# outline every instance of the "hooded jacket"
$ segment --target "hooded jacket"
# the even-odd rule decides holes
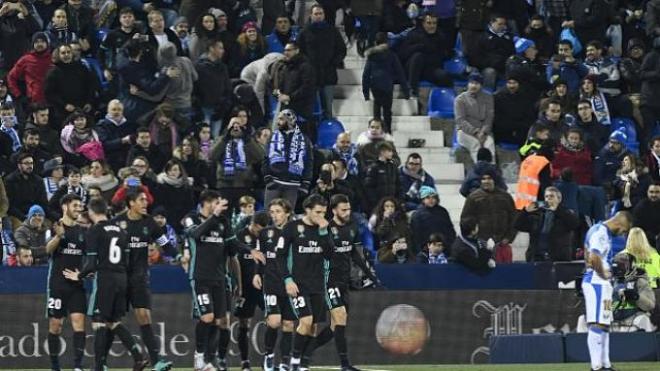
[[[600,151],[594,160],[594,170],[593,181],[594,185],[601,185],[615,181],[617,171],[621,166],[623,159],[628,152],[625,147],[625,144],[620,152],[614,152],[610,151],[608,142]]]
[[[198,75],[198,79],[196,83],[196,91],[199,101],[200,106],[205,107],[214,107],[219,110],[220,107],[226,107],[230,105],[232,98],[232,92],[231,83],[227,67],[221,60],[213,61],[204,53],[198,60],[195,66]]]
[[[143,115],[154,109],[157,105],[157,103],[129,93],[129,85],[135,85],[141,91],[148,95],[155,96],[163,92],[166,88],[171,79],[165,74],[156,73],[150,62],[146,61],[131,61],[122,65],[118,68],[120,91],[119,97],[124,105],[124,115],[130,121],[135,122]]]
[[[429,208],[422,204],[418,208],[412,215],[410,223],[411,225],[411,235],[413,243],[413,252],[416,254],[421,252],[429,237],[432,233],[441,233],[445,238],[446,243],[445,246],[451,246],[456,238],[456,234],[449,213],[446,208],[438,204]]]
[[[45,103],[44,84],[45,86],[46,76],[53,64],[52,64],[50,51],[48,49],[42,52],[32,51],[22,56],[16,63],[7,76],[9,89],[13,97],[16,98],[26,95],[30,102],[41,103]],[[23,81],[25,85],[25,93],[20,87]]]
[[[122,143],[122,139],[126,136],[134,134],[137,128],[133,122],[129,122],[123,116],[120,122],[115,121],[106,114],[106,117],[99,121],[95,129],[98,135],[99,139],[103,144],[104,150],[109,163],[114,171],[118,171],[125,164],[127,151],[130,145]]]
[[[30,47],[31,35],[41,28],[38,23],[30,13],[25,18],[19,18],[16,10],[11,13],[0,17],[0,51],[4,60],[2,65],[4,69],[8,69],[12,67],[22,55],[29,51]]]
[[[497,34],[489,27],[481,36],[478,42],[478,47],[474,56],[472,56],[472,63],[481,68],[493,68],[502,74],[505,69],[505,63],[510,56],[516,53],[512,35],[507,31]]]
[[[263,112],[265,112],[265,104],[264,100],[268,87],[269,82],[271,78],[270,73],[271,69],[270,68],[275,62],[282,60],[284,56],[279,52],[273,52],[267,54],[262,58],[251,63],[244,67],[240,75],[240,79],[251,85]]]
[[[8,215],[16,218],[20,220],[24,220],[30,207],[35,204],[39,205],[45,210],[48,204],[46,192],[44,186],[43,179],[34,173],[24,176],[18,169],[7,176],[4,180],[7,196],[10,201]]]
[[[435,68],[442,67],[443,63],[449,56],[449,52],[452,47],[452,42],[448,40],[443,33],[439,30],[432,34],[427,33],[421,25],[409,33],[400,43],[397,47],[397,54],[401,60],[402,64],[406,64],[409,59],[416,53],[422,53],[426,68]]]
[[[525,142],[529,128],[534,122],[536,118],[536,113],[534,107],[534,97],[526,90],[521,88],[515,93],[511,93],[508,89],[504,88],[494,94],[494,107],[493,134],[497,141],[515,144],[520,146]]]
[[[246,156],[246,169],[242,171],[235,171],[234,176],[226,176],[223,164],[225,159],[227,143],[232,140],[228,129],[221,139],[216,142],[209,155],[209,161],[216,164],[216,175],[217,183],[216,185],[218,189],[229,188],[240,188],[249,189],[254,187],[258,176],[256,171],[262,163],[263,159],[265,155],[264,150],[250,135],[243,135],[245,158]]]
[[[381,44],[366,50],[367,61],[362,76],[362,88],[365,99],[369,99],[369,89],[388,92],[392,90],[395,82],[399,82],[407,96],[409,88],[403,68],[397,56],[389,50],[388,44]]]
[[[35,261],[35,266],[46,262],[47,258],[47,254],[45,248],[48,228],[45,223],[42,223],[42,227],[38,228],[30,224],[29,219],[26,219],[16,230],[14,234],[14,239],[18,247],[26,247],[32,250]]]
[[[177,50],[174,44],[168,43],[159,49],[160,64],[165,67],[177,67],[181,72],[179,76],[171,79],[167,87],[165,98],[165,102],[170,104],[175,108],[180,109],[192,107],[192,96],[194,84],[198,78],[198,74],[189,58],[185,57],[177,56]]]
[[[511,195],[506,191],[496,187],[493,191],[488,192],[480,188],[471,193],[466,199],[461,215],[461,220],[468,219],[473,219],[478,221],[479,227],[479,238],[485,240],[492,238],[496,243],[506,238],[510,242],[514,240],[516,233],[513,227],[516,215],[514,201]]]
[[[568,167],[572,169],[576,183],[582,185],[592,185],[592,180],[593,166],[591,152],[582,144],[577,148],[573,149],[569,149],[564,138],[561,145],[559,146],[551,163],[552,173],[552,178],[555,179],[559,178],[563,169]]]

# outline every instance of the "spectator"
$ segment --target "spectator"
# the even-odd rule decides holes
[[[118,181],[105,161],[101,160],[97,160],[91,162],[87,171],[83,171],[82,182],[83,186],[88,189],[92,186],[99,187],[104,197],[107,201],[114,192],[118,185]],[[90,200],[91,198],[91,191],[90,193]]]
[[[273,92],[282,108],[289,108],[298,114],[308,122],[311,122],[312,118],[313,107],[315,99],[315,83],[316,79],[314,69],[305,55],[301,54],[298,46],[295,42],[290,42],[285,45],[284,54],[285,58],[283,63],[274,65],[275,71],[271,73],[272,79]],[[312,140],[316,134],[315,125],[305,125],[305,132]]]
[[[50,110],[45,104],[35,104],[30,106],[30,118],[25,127],[26,130],[35,130],[39,137],[39,146],[46,152],[52,154],[57,154],[62,153],[62,150],[59,139],[59,132],[50,126],[49,122],[50,120]]]
[[[192,100],[193,87],[198,78],[198,74],[194,67],[193,63],[187,57],[177,56],[175,46],[170,43],[164,43],[159,49],[159,60],[161,68],[173,68],[179,71],[179,74],[171,79],[168,85],[165,93],[164,102],[170,104],[179,115],[190,121],[193,117]]]
[[[98,52],[98,59],[103,69],[105,79],[114,83],[117,81],[115,78],[117,74],[118,64],[118,60],[123,46],[138,33],[135,22],[135,15],[133,11],[130,7],[122,7],[119,12],[119,27],[110,30],[100,44]]]
[[[436,190],[428,186],[421,186],[420,193],[421,205],[413,212],[410,223],[412,244],[411,249],[416,256],[422,250],[433,233],[438,233],[445,237],[448,245],[452,244],[456,236],[450,216],[447,210],[439,204],[440,200]]]
[[[66,11],[63,9],[58,9],[54,11],[50,24],[45,29],[46,34],[50,45],[53,50],[57,49],[60,45],[67,45],[79,39],[78,35],[69,28]]]
[[[167,217],[167,213],[165,208],[160,206],[154,208],[151,214],[153,217],[157,225],[165,231],[164,233],[167,238],[169,242],[169,246],[173,246],[177,249],[166,249],[162,252],[168,254],[164,256],[164,261],[168,263],[172,264],[180,260],[181,256],[178,252],[180,248],[181,243],[179,237],[174,229],[168,222]]]
[[[393,1],[385,1],[383,5],[383,14],[381,30],[383,32],[390,32],[394,34],[399,34],[414,27],[414,19],[416,14],[413,16],[412,10],[409,17],[408,10],[408,6],[416,8],[416,4],[412,3],[409,5],[407,0],[395,0]]]
[[[360,173],[358,153],[357,146],[351,142],[351,136],[349,132],[345,132],[338,135],[332,149],[333,157],[342,159],[345,163],[347,168],[348,174],[356,176]]]
[[[357,175],[353,175],[349,173],[345,160],[338,158],[334,158],[332,161],[335,171],[334,181],[339,187],[350,190],[349,197],[354,212],[358,212],[367,213],[368,207],[361,180]]]
[[[370,165],[367,169],[363,185],[367,196],[368,210],[372,210],[383,197],[395,197],[399,196],[401,185],[399,175],[398,166],[393,162],[394,146],[389,142],[383,141],[378,144],[378,159]]]
[[[591,102],[585,99],[586,100],[580,100],[577,106],[577,114],[574,118],[573,122],[570,126],[581,130],[583,134],[583,141],[587,149],[591,152],[592,156],[599,152],[607,141],[608,135],[608,128],[600,124],[597,120],[593,112]]]
[[[246,82],[251,85],[254,92],[261,107],[262,112],[266,112],[266,106],[264,100],[269,93],[269,83],[271,79],[271,73],[273,70],[273,65],[281,61],[284,57],[284,55],[279,53],[268,53],[262,58],[252,62],[243,68],[240,75],[241,80]]]
[[[628,43],[626,57],[621,60],[619,65],[624,91],[630,94],[639,94],[641,90],[641,70],[646,48],[642,40],[635,38],[631,38]]]
[[[155,67],[149,59],[148,50],[148,45],[139,40],[134,38],[129,40],[125,46],[128,59],[127,63],[120,65],[118,69],[118,74],[120,79],[119,88],[119,98],[124,105],[124,114],[127,120],[131,122],[136,122],[140,117],[156,107],[156,103],[151,99],[147,99],[144,94],[151,96],[163,94],[171,78],[177,77],[180,72],[176,69],[171,67],[166,69],[165,74],[157,73]],[[132,94],[130,90],[136,90],[143,93],[144,95]],[[132,85],[135,89],[130,89]]]
[[[44,187],[46,194],[47,199],[49,202],[59,188],[64,178],[64,165],[57,159],[53,158],[53,159],[46,161],[43,167],[43,172],[42,172],[44,184]]]
[[[13,104],[10,102],[5,102],[0,105],[0,124],[0,144],[2,144],[1,149],[3,155],[8,161],[14,152],[15,154],[22,149],[23,145],[17,129],[17,117],[13,114]],[[5,114],[9,113],[9,115]]]
[[[461,221],[460,228],[462,233],[456,239],[451,247],[451,256],[453,261],[464,266],[469,269],[477,273],[483,274],[495,268],[496,264],[492,254],[492,249],[487,246],[486,242],[478,238],[479,232],[479,225],[477,221],[473,219],[466,219]]]
[[[620,169],[617,172],[613,185],[616,189],[616,197],[621,202],[619,207],[624,210],[629,210],[635,207],[637,203],[647,195],[647,191],[652,181],[647,168],[644,167],[642,162],[632,153],[628,153],[623,156]]]
[[[290,18],[285,14],[279,14],[275,20],[275,26],[270,34],[266,37],[267,49],[267,53],[283,53],[285,45],[291,41],[296,41],[299,31],[299,26],[294,26],[292,27]],[[267,26],[263,25],[264,30],[268,30]]]
[[[50,231],[45,222],[45,213],[43,208],[38,205],[34,205],[29,209],[27,217],[20,227],[17,228],[14,234],[15,242],[19,248],[27,248],[31,250],[35,265],[45,264],[48,258],[45,246],[46,242],[50,235]]]
[[[473,167],[468,172],[461,186],[459,193],[467,198],[469,194],[470,194],[481,187],[482,177],[485,174],[494,174],[495,187],[505,191],[507,190],[507,186],[498,167],[494,164],[491,152],[485,148],[480,148],[477,154],[477,161]]]
[[[609,138],[609,142],[599,151],[594,160],[594,172],[593,181],[594,185],[609,187],[616,178],[616,172],[621,166],[623,159],[628,153],[626,146],[627,136],[622,132],[618,130],[612,132]]]
[[[448,72],[443,70],[443,63],[449,56],[449,52],[452,46],[450,41],[445,36],[438,28],[438,19],[434,14],[428,13],[422,17],[422,23],[412,31],[403,39],[398,47],[398,54],[406,68],[408,72],[408,79],[412,92],[412,96],[419,97],[419,84],[420,80],[426,80],[431,82],[436,85],[445,86],[452,86],[452,79]],[[391,76],[396,77],[395,71],[391,71]]]
[[[576,214],[562,205],[562,195],[558,188],[552,187],[547,187],[544,194],[544,202],[534,202],[527,205],[523,210],[515,224],[517,230],[530,233],[530,245],[526,252],[526,260],[531,262],[536,261],[571,261],[574,255],[572,250],[573,242],[573,232],[579,227],[579,220]]]
[[[34,261],[33,257],[32,252],[33,251],[28,248],[21,248],[19,247],[16,251],[15,266],[20,267],[28,267],[33,266]]]
[[[228,111],[232,101],[232,89],[227,66],[221,61],[225,52],[223,42],[217,39],[214,39],[208,43],[204,53],[200,56],[195,65],[198,74],[198,78],[196,88],[198,103],[200,107],[205,121],[211,125],[212,138],[217,138],[221,130],[222,121],[225,115]]]
[[[359,54],[364,52],[366,49],[374,46],[377,32],[381,23],[381,17],[383,13],[384,1],[382,0],[367,0],[363,1],[360,1],[350,4],[352,13],[360,23],[360,27],[358,31],[356,48]]]
[[[32,42],[33,50],[27,53],[20,58],[8,73],[7,78],[9,89],[12,96],[16,99],[25,96],[29,102],[36,103],[45,103],[44,88],[47,73],[52,65],[51,56],[49,50],[49,38],[44,32],[37,32],[32,37]]]
[[[173,227],[178,233],[182,233],[183,227],[181,222],[185,215],[195,208],[194,193],[192,187],[192,182],[186,173],[179,161],[173,159],[167,162],[162,173],[158,174],[157,179],[158,185],[154,191],[154,205],[166,207],[167,214],[167,218],[173,222]]]
[[[505,64],[505,69],[507,78],[516,77],[523,90],[529,91],[529,98],[535,100],[548,89],[548,83],[545,74],[545,65],[541,62],[537,56],[538,52],[535,45],[531,40],[520,38],[515,42],[516,54],[509,57]]]
[[[155,189],[156,185],[156,174],[161,172],[162,169],[157,170],[157,173],[151,166],[148,159],[142,156],[136,156],[130,165],[130,168],[135,171],[135,178],[140,180],[140,183],[150,189]]]
[[[534,110],[534,98],[530,92],[523,89],[521,83],[521,78],[514,74],[507,76],[506,87],[497,91],[494,95],[494,104],[493,133],[496,143],[508,143],[520,146],[525,142],[529,128],[536,118],[536,113]]]
[[[580,99],[590,101],[592,108],[592,110],[596,118],[598,123],[604,126],[611,126],[611,116],[606,95],[597,87],[597,77],[594,75],[587,75],[582,81],[580,91]]]
[[[23,147],[21,151],[31,153],[35,161],[35,172],[42,173],[44,163],[54,155],[47,152],[40,146],[40,137],[39,132],[34,129],[25,129],[23,132]]]
[[[5,187],[5,183],[2,177],[0,177],[0,230],[2,230],[2,220],[7,217],[7,212],[9,208],[9,199],[8,199]]]
[[[190,37],[189,30],[190,26],[187,19],[184,17],[177,17],[174,24],[169,28],[177,34],[180,43],[182,47],[183,56],[190,58],[189,49],[190,41]]]
[[[209,44],[217,40],[219,36],[219,31],[215,16],[208,12],[202,14],[196,22],[190,36],[190,59],[195,62],[208,48]]]
[[[262,127],[257,129],[254,136],[255,136],[255,140],[259,143],[264,150],[267,150],[272,134],[272,130],[268,127]]]
[[[376,35],[376,46],[366,50],[367,60],[362,77],[362,88],[364,97],[367,102],[370,98],[370,90],[374,97],[373,110],[374,117],[378,119],[383,119],[384,131],[391,134],[392,130],[392,101],[395,81],[399,83],[403,92],[405,98],[408,99],[410,95],[407,81],[400,62],[397,56],[389,50],[386,34],[381,32]]]
[[[646,144],[651,136],[651,130],[655,127],[655,123],[660,114],[660,100],[656,98],[660,95],[660,27],[656,29],[659,34],[653,41],[653,48],[643,59],[641,70],[641,106],[640,108],[643,119],[643,126],[641,132],[637,132],[640,143]],[[660,6],[655,16],[660,18]],[[651,7],[652,2],[649,2],[649,9],[656,7]]]
[[[1,66],[3,70],[9,70],[17,61],[22,55],[29,51],[31,35],[41,28],[37,21],[30,13],[25,5],[18,1],[4,1],[0,10],[0,52],[4,58]]]
[[[549,142],[554,146],[558,146],[566,126],[563,116],[561,104],[559,100],[552,98],[547,102],[547,106],[544,111],[540,114],[537,122],[533,126],[541,125],[549,129]]]
[[[114,171],[118,171],[126,162],[126,155],[132,141],[131,137],[135,134],[136,126],[134,122],[129,122],[123,115],[124,108],[122,103],[117,99],[113,99],[108,103],[106,116],[98,122],[96,130],[100,140],[103,144],[106,155],[110,166]]]
[[[49,201],[48,214],[54,216],[51,220],[59,220],[61,217],[60,199],[68,194],[74,194],[80,197],[83,204],[87,204],[88,192],[81,184],[82,174],[78,168],[72,167],[67,168],[67,178],[65,184],[62,184],[53,194]]]
[[[263,161],[265,152],[258,144],[243,128],[239,123],[239,119],[234,117],[230,121],[227,129],[223,135],[212,148],[209,158],[211,162],[218,164],[216,172],[217,188],[229,202],[230,210],[237,209],[239,197],[252,194],[257,180],[257,175],[256,171]]]
[[[266,185],[264,204],[268,205],[274,198],[286,198],[292,205],[296,204],[299,194],[307,194],[312,180],[314,158],[312,145],[310,139],[302,132],[295,111],[286,109],[279,113],[277,129],[273,132],[266,157],[262,166],[262,171]]]
[[[647,197],[639,201],[632,211],[634,225],[643,229],[649,241],[657,241],[660,236],[660,223],[656,222],[660,219],[660,183],[656,183],[649,186],[647,192]]]
[[[454,104],[455,117],[457,128],[457,138],[458,144],[466,148],[470,153],[474,162],[477,162],[476,156],[479,149],[483,147],[489,149],[491,153],[495,153],[495,147],[492,132],[492,127],[494,116],[494,103],[493,96],[484,92],[482,88],[483,80],[482,76],[477,73],[472,73],[469,78],[467,91],[462,93],[455,99]]]
[[[317,182],[310,193],[319,195],[328,201],[335,195],[342,194],[349,198],[349,200],[354,198],[353,190],[349,188],[342,182],[337,182],[337,172],[333,163],[333,162],[322,164]],[[326,215],[328,217],[332,216],[329,210]]]
[[[551,171],[551,163],[554,153],[551,147],[546,145],[542,145],[537,149],[532,150],[530,155],[525,158],[520,165],[520,169],[515,200],[516,209],[520,210],[532,203],[543,199],[545,193],[545,189],[552,184]]]
[[[399,197],[399,199],[403,200],[406,211],[412,211],[418,209],[423,199],[420,196],[421,189],[424,185],[434,189],[435,187],[435,179],[428,173],[424,170],[422,158],[418,153],[412,152],[414,153],[409,154],[405,164],[399,168],[399,178],[401,182],[401,191]]]
[[[497,176],[496,172],[492,170],[482,173],[480,188],[469,194],[465,202],[461,215],[461,221],[468,219],[473,219],[478,223],[479,227],[478,237],[485,241],[491,239],[496,243],[498,249],[510,249],[509,244],[514,240],[516,233],[513,227],[516,215],[514,201],[510,194],[506,191],[496,186],[495,180]]]
[[[379,263],[413,263],[415,256],[412,251],[412,247],[409,224],[406,214],[398,200],[393,197],[385,197],[379,201],[378,205],[374,208],[373,213],[369,221],[369,226],[377,239],[379,248],[377,254]]]
[[[580,185],[592,185],[592,175],[593,171],[592,156],[590,150],[586,148],[582,137],[583,135],[581,130],[576,128],[571,128],[566,133],[562,140],[560,145],[555,152],[554,158],[551,163],[552,169],[552,179],[558,179],[565,168],[571,168],[576,183]]]
[[[545,22],[544,18],[539,13],[531,16],[529,23],[522,33],[522,37],[523,37],[532,41],[538,51],[538,57],[543,61],[549,60],[554,50],[554,38],[553,31]]]
[[[158,147],[161,156],[169,160],[179,141],[179,125],[177,121],[182,121],[182,119],[177,115],[172,106],[168,104],[160,104],[154,110],[148,125],[152,142]]]
[[[645,23],[646,35],[650,38],[655,38],[660,36],[660,2],[657,0],[652,0],[647,2],[646,9],[646,13],[644,17]]]
[[[209,166],[207,161],[201,158],[202,154],[197,141],[191,136],[184,138],[180,146],[176,148],[173,154],[173,157],[180,161],[186,173],[194,180],[193,184],[193,188],[198,196],[204,189],[209,188],[209,183],[212,183],[213,175],[209,169]]]
[[[180,56],[184,56],[183,50],[178,35],[173,30],[166,28],[163,14],[160,10],[154,9],[149,11],[147,16],[148,24],[148,28],[146,32],[149,38],[149,43],[153,50],[158,50],[168,42],[172,43],[176,49],[176,55]]]
[[[393,143],[394,139],[392,135],[384,132],[381,121],[375,118],[369,119],[368,130],[367,130],[359,135],[356,141],[358,148],[358,156],[360,160],[360,164],[361,172],[365,171],[371,164],[377,160],[378,156],[378,145],[382,142],[389,142],[394,149],[394,154],[393,159],[397,165],[401,163]]]
[[[334,87],[337,83],[337,69],[343,65],[343,61],[346,55],[346,47],[343,39],[332,23],[326,22],[326,15],[322,6],[318,4],[314,4],[311,9],[311,14],[310,21],[300,33],[297,40],[300,49],[309,59],[310,63],[314,69],[314,73],[316,84],[320,94],[323,111],[323,117],[327,119],[333,118],[333,101]],[[311,92],[306,90],[305,95]]]
[[[569,3],[568,7],[570,16],[572,20],[562,22],[562,28],[570,28],[574,29],[579,41],[584,45],[593,40],[604,41],[606,32],[609,25],[609,20],[611,12],[610,8],[611,4],[604,0],[574,0]]]
[[[621,90],[620,81],[621,75],[618,67],[618,63],[612,60],[611,58],[603,56],[604,50],[603,44],[600,42],[595,40],[589,42],[586,46],[586,57],[583,64],[589,69],[589,74],[597,76],[597,78],[594,82],[594,85],[598,85],[601,91],[611,97],[615,97],[621,94]]]
[[[520,155],[523,160],[527,157],[533,153],[537,151],[543,146],[554,147],[554,143],[550,139],[550,128],[547,126],[537,121],[530,129],[530,132],[527,140],[523,146],[519,150]]]
[[[478,53],[479,41],[481,36],[488,21],[488,17],[492,4],[489,5],[487,0],[461,0],[456,3],[457,19],[457,23],[462,41],[463,53],[469,58]]]
[[[43,208],[47,206],[47,198],[44,186],[43,179],[34,173],[34,159],[30,154],[22,153],[17,156],[17,169],[6,177],[4,180],[7,196],[10,201],[8,213],[14,230],[26,218],[29,208],[33,205],[38,205]]]
[[[157,146],[152,143],[150,130],[146,127],[141,127],[136,130],[135,144],[130,147],[127,156],[126,165],[130,166],[134,159],[140,156],[145,157],[149,162],[155,171],[160,172],[165,163]]]
[[[250,224],[252,218],[255,214],[255,209],[256,201],[253,197],[249,196],[241,196],[237,201],[238,209],[233,211],[231,218],[231,230],[236,233]]]
[[[487,29],[480,37],[477,43],[477,51],[472,55],[470,60],[472,64],[481,69],[483,76],[483,83],[487,89],[494,91],[495,89],[498,76],[504,76],[505,68],[505,64],[508,58],[516,52],[512,34],[507,31],[507,19],[501,15],[492,15]]]
[[[199,144],[200,148],[200,158],[206,161],[208,161],[211,148],[213,144],[213,140],[211,137],[211,130],[210,125],[204,122],[196,124],[196,138]],[[269,143],[270,137],[270,130],[269,132],[268,139],[263,143],[265,144]]]
[[[250,63],[263,57],[267,52],[267,46],[264,38],[259,31],[255,22],[247,22],[242,26],[241,33],[237,38],[238,48],[236,56],[234,59],[234,64],[235,72],[231,75],[239,75],[241,70]]]
[[[580,82],[589,72],[586,66],[583,64],[573,56],[573,46],[571,42],[566,40],[561,40],[558,45],[558,56],[552,58],[546,69],[546,76],[549,83],[554,83],[558,78],[566,82],[569,94],[576,94],[579,88]]]
[[[649,169],[649,173],[654,181],[656,182],[660,181],[660,136],[655,136],[651,141],[650,150],[646,158],[646,165]]]
[[[441,234],[433,233],[429,237],[422,251],[417,254],[416,258],[416,262],[420,264],[447,264],[448,262],[447,255],[448,246]]]
[[[65,152],[65,162],[81,167],[86,164],[86,158],[79,154],[82,147],[89,143],[95,142],[100,144],[98,135],[93,128],[89,118],[82,111],[75,111],[70,114],[66,120],[66,124],[62,130],[60,138],[60,142]]]
[[[557,78],[552,85],[552,89],[547,92],[547,97],[542,99],[539,103],[540,110],[545,111],[550,101],[554,100],[559,102],[561,110],[560,111],[564,114],[572,114],[576,111],[577,101],[577,97],[573,93],[569,93],[567,83],[560,78]]]
[[[119,173],[121,180],[121,184],[111,196],[111,204],[116,208],[120,210],[124,208],[128,193],[136,190],[145,194],[147,198],[148,207],[154,204],[154,197],[151,193],[156,191],[159,186],[155,174],[148,169],[143,175],[140,175],[141,171],[139,167],[134,167],[122,169],[123,174]],[[89,198],[92,199],[97,196],[93,196],[92,188],[88,186]],[[100,193],[99,191],[99,196],[105,198],[107,194],[106,192]],[[145,161],[140,158],[136,158],[134,162]]]

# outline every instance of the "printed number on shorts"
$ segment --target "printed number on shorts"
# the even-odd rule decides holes
[[[115,264],[119,263],[121,260],[121,249],[117,244],[118,239],[119,238],[115,237],[111,239],[111,240],[109,252],[109,259],[110,263]]]
[[[197,300],[200,306],[201,305],[206,305],[210,304],[209,294],[200,294],[198,295],[197,296]]]
[[[332,300],[336,299],[341,297],[341,293],[339,289],[340,288],[329,288],[328,291],[329,298]]]
[[[293,304],[296,309],[304,308],[306,305],[304,297],[297,297],[292,299],[293,300]]]
[[[271,306],[277,306],[277,296],[275,295],[266,295],[266,305]]]
[[[62,308],[62,303],[61,299],[53,298],[49,298],[48,301],[48,309],[56,309],[58,310]]]

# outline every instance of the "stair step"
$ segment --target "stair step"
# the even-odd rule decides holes
[[[366,63],[366,59],[360,58],[361,57],[356,58],[352,57],[346,57],[344,60],[344,68],[347,69],[362,69],[365,67]]]
[[[396,146],[397,152],[402,161],[405,161],[412,152],[421,155],[424,169],[436,178],[435,174],[428,170],[426,166],[435,165],[456,164],[451,156],[451,149],[443,147],[406,148],[407,147]]]
[[[444,135],[442,131],[436,131],[420,132],[412,131],[396,130],[394,133],[394,143],[397,148],[402,148],[407,147],[409,139],[426,139],[426,146],[435,147],[444,147]]]
[[[336,85],[334,91],[334,97],[337,99],[358,99],[364,102],[364,97],[361,85]],[[393,93],[394,98],[404,98],[403,94],[398,84],[394,86]],[[373,99],[373,96],[370,97]]]
[[[403,122],[397,123],[393,122],[394,132],[395,136],[400,131],[404,131],[407,133],[415,133],[415,138],[424,138],[428,133],[435,134],[436,131],[431,132],[429,126],[429,122],[417,121],[410,121],[408,122]],[[364,120],[343,120],[348,117],[357,117],[355,116],[342,116],[337,118],[343,125],[345,131],[355,132],[358,134],[365,131],[367,129],[367,125],[369,118],[365,117]],[[432,144],[427,139],[427,145],[442,146],[438,144]],[[441,133],[441,130],[436,132]]]
[[[337,70],[338,76],[338,85],[361,85],[363,68],[352,68],[350,69],[341,69]]]
[[[424,166],[425,170],[433,176],[436,182],[451,181],[462,181],[464,178],[464,168],[462,163],[426,163]]]
[[[351,99],[337,99],[333,101],[333,112],[334,116],[367,116],[373,114],[373,107],[372,109],[373,102],[364,102],[363,100]],[[411,116],[417,114],[417,102],[413,100],[397,99],[393,99],[392,111],[394,115],[398,115]]]

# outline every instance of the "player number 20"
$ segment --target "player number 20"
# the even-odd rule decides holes
[[[293,302],[294,306],[296,309],[303,308],[306,306],[304,297],[295,297],[297,298],[293,298]]]
[[[197,296],[197,300],[200,306],[201,305],[206,305],[210,304],[210,300],[208,294],[200,294],[198,295]]]
[[[61,309],[62,305],[62,303],[61,299],[53,298],[49,298],[48,301],[48,308],[51,309],[57,309],[57,310]]]
[[[329,288],[328,291],[329,298],[333,300],[341,297],[341,293],[339,289],[337,288]]]
[[[121,253],[122,255],[121,249],[117,244],[118,239],[119,238],[115,237],[111,239],[111,242],[109,252],[109,260],[112,264],[116,264],[120,262],[121,260]]]

